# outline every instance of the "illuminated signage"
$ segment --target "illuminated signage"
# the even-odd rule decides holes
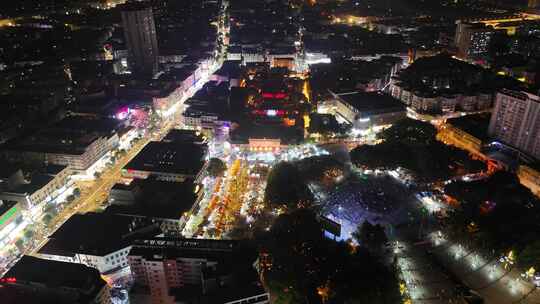
[[[131,112],[131,109],[128,107],[122,107],[115,115],[117,119],[121,120],[125,120]]]
[[[2,278],[0,279],[0,283],[16,283],[17,281],[17,279],[13,277],[9,277],[5,278]]]
[[[8,211],[2,216],[0,218],[0,226],[1,226],[17,212],[17,207],[13,207],[15,208],[12,208]]]
[[[283,99],[287,97],[287,94],[285,93],[264,93],[262,94],[263,98],[270,98],[279,99]]]
[[[284,110],[280,110],[271,109],[267,110],[255,110],[251,113],[258,115],[262,115],[270,117],[281,116],[283,116],[287,114],[288,113]]]

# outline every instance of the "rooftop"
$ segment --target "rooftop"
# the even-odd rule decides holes
[[[140,190],[135,202],[129,205],[117,205],[113,204],[107,208],[106,212],[116,214],[129,216],[133,215],[154,218],[180,219],[184,213],[191,209],[197,198],[197,185],[191,180],[187,180],[181,183],[162,181],[151,179],[134,180],[126,190],[133,190],[138,187]]]
[[[192,75],[193,73],[197,68],[197,66],[193,64],[188,65],[180,67],[181,68],[172,68],[168,71],[162,74],[159,78],[160,81],[166,80],[167,81],[172,81],[170,80],[179,81],[183,81]]]
[[[67,166],[51,164],[46,165],[41,171],[44,174],[52,175],[55,176],[61,172],[63,170],[67,168]]]
[[[400,57],[383,56],[381,58],[369,61],[359,60],[333,60],[332,64],[327,64],[323,63],[311,65],[311,77],[310,81],[315,89],[320,92],[324,92],[329,89],[336,93],[349,92],[355,90],[359,84],[366,84],[378,79],[383,79],[389,76],[393,66],[403,61]]]
[[[6,150],[46,153],[56,153],[78,155],[84,154],[88,146],[93,142],[99,138],[99,134],[92,133],[86,134],[83,132],[75,130],[57,130],[45,129],[26,137],[12,140],[3,146]]]
[[[124,167],[124,169],[178,174],[191,175],[196,176],[200,171],[205,163],[204,158],[206,154],[206,145],[203,146],[190,143],[168,142],[151,142],[145,146],[141,152]]]
[[[122,127],[122,123],[117,120],[108,118],[94,118],[78,116],[70,116],[48,128],[40,130],[25,137],[13,139],[3,146],[6,150],[27,151],[49,153],[83,154],[88,146],[100,137],[108,137],[112,135]]]
[[[39,253],[43,254],[62,255],[71,256],[77,253],[81,253],[102,256],[129,246],[132,239],[140,232],[135,232],[133,228],[135,223],[133,219],[128,217],[118,215],[102,213],[88,213],[84,214],[76,214],[71,217],[54,233],[49,237],[49,241],[40,249]],[[139,233],[145,234],[145,230]]]
[[[69,129],[78,130],[83,130],[88,133],[95,132],[101,134],[111,134],[120,129],[124,126],[124,123],[116,119],[110,118],[98,118],[86,116],[68,116],[53,126],[53,128],[58,129],[71,130]]]
[[[228,60],[223,62],[223,65],[213,74],[234,78],[239,78],[241,73],[240,62],[242,61],[236,60]]]
[[[142,256],[149,260],[163,260],[163,258],[173,258],[177,257],[190,258],[202,258],[217,261],[222,261],[225,259],[232,259],[236,256],[246,255],[238,250],[239,241],[221,240],[191,239],[164,238],[160,237],[155,239],[140,240],[136,241],[129,254],[131,256]]]
[[[247,143],[249,139],[280,139],[281,144],[298,143],[303,137],[303,130],[299,128],[280,125],[267,125],[252,123],[246,123],[241,125],[232,132],[231,136],[231,140],[236,143]]]
[[[417,92],[435,93],[436,95],[457,93],[474,94],[478,92],[483,93],[492,93],[503,88],[508,88],[517,89],[523,87],[523,84],[511,77],[497,74],[493,71],[453,58],[446,54],[440,54],[430,57],[423,57],[418,59],[408,67],[400,72],[396,78],[401,84],[401,86]]]
[[[209,81],[199,90],[195,94],[192,98],[186,100],[185,104],[189,106],[185,111],[184,115],[193,117],[197,117],[201,115],[214,115],[218,117],[222,120],[225,120],[231,113],[228,102],[230,91],[228,82],[222,82],[218,84],[216,81]]]
[[[145,1],[140,1],[134,2],[136,1],[131,1],[129,2],[128,2],[119,6],[122,11],[134,11],[143,10],[149,8],[150,8],[150,3]]]
[[[540,172],[540,162],[538,161],[534,161],[536,162],[526,163],[525,165],[539,172]]]
[[[356,109],[361,113],[372,113],[370,114],[398,111],[405,111],[405,108],[402,103],[398,100],[387,94],[376,92],[353,92],[355,93],[339,94],[338,96],[339,98],[350,105]]]
[[[249,265],[243,265],[244,267],[240,269],[236,269],[232,281],[227,282],[222,286],[208,292],[202,299],[202,303],[206,304],[217,303],[225,303],[256,296],[267,293],[266,292],[259,279],[259,277],[255,269]]]
[[[0,296],[3,304],[18,304],[22,303],[29,304],[71,304],[73,303],[72,299],[61,299],[57,296],[53,294],[45,294],[36,290],[34,290],[31,292],[22,289],[17,286],[9,285],[3,285],[0,289]]]
[[[64,288],[77,289],[94,296],[94,298],[104,285],[107,283],[101,278],[99,273],[96,269],[80,264],[47,260],[25,255],[5,274],[4,278],[14,278],[18,281],[29,282],[43,284],[49,288]]]
[[[54,178],[54,176],[46,174],[38,174],[33,175],[30,182],[18,185],[14,188],[6,192],[27,195],[31,195],[37,191],[41,189],[51,182]]]
[[[468,115],[463,117],[451,118],[447,120],[447,123],[483,141],[487,140],[489,138],[487,132],[490,121],[491,115],[490,113],[482,113],[480,114]]]
[[[203,135],[202,136],[200,132],[194,130],[180,129],[173,129],[169,131],[169,132],[163,139],[162,141],[165,142],[188,143],[201,143],[205,142],[205,139]]]
[[[4,162],[3,162],[1,167],[0,170],[0,183],[3,179],[7,179],[9,178],[18,171],[20,170],[19,166],[16,165],[12,163]]]

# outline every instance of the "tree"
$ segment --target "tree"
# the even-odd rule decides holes
[[[213,238],[217,235],[217,229],[215,228],[208,228],[206,231],[206,235],[207,233],[208,237]]]
[[[57,212],[56,205],[55,205],[51,203],[50,203],[45,206],[44,211],[45,213],[56,214]]]
[[[319,114],[315,113],[310,115],[310,121],[308,129],[308,133],[317,133],[325,135],[340,133],[345,133],[346,129],[341,126],[333,115],[325,114]]]
[[[436,130],[432,125],[425,123],[408,119],[404,119],[377,135],[383,142],[374,146],[362,145],[350,151],[351,160],[355,165],[372,169],[380,168],[393,169],[400,167],[405,168],[415,173],[417,177],[427,181],[446,179],[455,175],[461,175],[470,172],[479,172],[485,170],[485,165],[478,161],[472,160],[467,152],[451,146],[447,146],[435,139]]]
[[[334,156],[325,155],[323,156],[316,156],[305,158],[299,161],[295,162],[295,165],[298,169],[302,177],[308,182],[323,182],[326,177],[327,179],[329,175],[335,177],[342,175],[345,168],[344,164],[337,160]],[[335,173],[335,176],[334,176],[330,173]]]
[[[25,239],[30,240],[34,236],[34,232],[33,229],[29,228],[28,228],[24,231],[24,235]]]
[[[16,247],[20,250],[18,251],[24,251],[24,241],[21,237],[20,239],[18,239],[15,243]]]
[[[402,149],[400,150],[394,145],[383,143],[384,144],[372,145],[361,145],[351,150],[350,155],[351,159],[356,166],[371,168],[394,168],[400,165],[400,159],[411,159],[405,156],[406,151]]]
[[[269,203],[271,207],[276,208],[284,207],[290,209],[298,208],[299,205],[308,205],[313,199],[311,192],[305,183],[303,178],[296,166],[288,162],[280,162],[273,167],[268,176],[267,181],[267,185],[265,191],[265,201]]]
[[[247,239],[250,237],[250,233],[251,231],[250,226],[247,222],[245,217],[241,216],[237,216],[233,224],[233,228],[227,233],[227,237],[230,239]]]
[[[80,197],[81,193],[80,189],[78,188],[76,188],[74,189],[72,194],[76,197]]]
[[[101,173],[99,172],[95,172],[94,174],[94,178],[97,179],[99,179],[101,177]]]
[[[49,225],[51,222],[53,218],[53,215],[50,213],[46,213],[43,218],[44,223],[47,225]]]
[[[399,303],[398,280],[393,271],[382,263],[366,250],[351,250],[351,246],[344,242],[337,242],[323,237],[321,225],[313,212],[307,209],[298,209],[288,214],[282,214],[275,221],[262,247],[263,253],[268,254],[272,259],[272,267],[263,272],[264,278],[276,303],[320,303],[323,297],[327,303]]]
[[[120,158],[121,158],[127,155],[127,151],[124,149],[120,149],[117,153],[117,157]]]
[[[517,262],[518,266],[525,270],[530,269],[528,268],[533,267],[536,269],[540,269],[540,241],[537,240],[527,244],[523,250],[518,254],[517,258]]]
[[[512,41],[510,37],[505,33],[495,33],[497,34],[493,35],[488,45],[488,52],[489,54],[492,58],[509,53],[511,46]]]
[[[384,130],[377,135],[378,138],[390,143],[393,143],[401,145],[414,146],[424,146],[429,145],[435,141],[437,132],[434,126],[428,123],[408,118],[405,118],[397,122],[389,128]]]
[[[537,214],[540,214],[540,200],[531,193],[528,189],[521,185],[515,175],[507,172],[497,172],[485,179],[470,182],[456,181],[445,186],[445,194],[459,201],[461,206],[461,211],[453,213],[448,220],[449,230],[456,236],[466,237],[470,236],[466,228],[471,222],[475,223],[480,230],[474,235],[491,248],[505,250],[509,247],[517,246],[523,248],[535,241],[539,232]]]
[[[210,176],[215,177],[222,176],[227,169],[226,163],[221,160],[222,159],[215,158],[211,158],[208,164],[207,171]]]
[[[276,219],[269,232],[268,241],[265,251],[269,253],[272,258],[272,268],[264,275],[273,296],[279,299],[279,303],[305,303],[307,298],[316,298],[316,287],[324,284],[325,278],[321,272],[323,259],[319,247],[324,243],[322,229],[313,212],[306,209],[298,209],[288,214],[282,214]]]
[[[373,225],[367,220],[362,223],[364,224],[358,226],[356,231],[353,232],[353,236],[360,245],[361,246],[375,252],[382,250],[383,246],[388,240],[383,226],[377,224]]]
[[[66,202],[68,203],[72,203],[75,199],[75,197],[72,193],[70,196],[69,194],[66,198]]]

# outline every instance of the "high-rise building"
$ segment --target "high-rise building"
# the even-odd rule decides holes
[[[240,241],[166,238],[156,238],[136,241],[128,256],[129,264],[136,284],[149,288],[153,303],[167,304],[186,303],[202,303],[225,304],[239,304],[243,303],[264,304],[269,303],[269,295],[263,288],[255,267],[257,255],[253,250],[243,245]]]
[[[497,93],[495,104],[488,131],[490,136],[494,137],[502,142],[520,150],[533,157],[540,159],[540,97],[529,93],[506,90]]]
[[[458,50],[458,55],[463,58],[470,58],[487,53],[490,42],[494,34],[498,33],[498,30],[480,23],[470,23],[458,21],[455,36],[454,42]]]
[[[130,67],[135,73],[146,75],[154,75],[158,69],[158,49],[155,25],[152,9],[150,5],[144,2],[133,2],[122,5],[122,22],[124,31],[124,35],[128,50]]]

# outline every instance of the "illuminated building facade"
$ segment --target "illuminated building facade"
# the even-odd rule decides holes
[[[367,129],[381,126],[390,125],[397,121],[406,117],[406,110],[399,100],[395,99],[389,95],[377,92],[349,92],[351,93],[333,94],[335,99],[335,111],[337,115],[358,129]]]
[[[497,94],[495,104],[488,131],[489,135],[537,159],[540,159],[540,97],[529,93],[506,90],[503,90]]]
[[[93,166],[109,152],[118,146],[120,140],[119,133],[125,127],[125,122],[111,118],[97,118],[89,116],[80,116],[75,115],[67,117],[55,124],[8,143],[3,150],[4,156],[14,162],[20,161],[34,163],[45,163],[70,167],[74,174],[88,174],[93,170]]]
[[[243,303],[264,304],[269,303],[269,294],[258,284],[251,283],[258,280],[253,264],[244,258],[243,262],[236,261],[237,257],[244,256],[237,250],[237,242],[224,240],[179,239],[171,238],[157,238],[138,241],[130,251],[128,258],[135,282],[150,289],[151,303],[159,304],[193,303],[188,299],[182,299],[190,295],[202,300],[201,303],[239,304]],[[235,280],[232,275],[233,269],[239,267],[251,269],[254,278],[246,277],[242,278],[241,283]]]
[[[281,142],[279,138],[259,138],[261,139],[255,138],[249,138],[249,150],[253,152],[279,152],[281,148]]]
[[[447,123],[442,125],[438,131],[437,138],[442,141],[446,144],[450,144],[474,154],[483,158],[485,158],[485,156],[481,151],[484,142],[480,139],[460,128],[455,126],[450,123]]]
[[[540,170],[532,166],[524,165],[520,165],[517,171],[517,175],[520,181],[520,183],[530,189],[533,194],[540,197]]]
[[[73,183],[70,177],[71,171],[67,166],[54,166],[54,171],[46,174],[34,174],[30,180],[15,186],[10,189],[0,193],[0,199],[19,202],[23,208],[31,210],[31,214],[32,216],[41,214],[42,208],[47,203],[52,202],[65,192]]]
[[[448,113],[458,111],[466,111],[464,112],[487,110],[492,106],[493,94],[486,92],[477,92],[455,93],[451,94],[438,92],[427,92],[415,91],[408,87],[404,84],[399,82],[395,82],[390,85],[390,91],[393,97],[398,99],[415,111],[422,112],[439,112]]]
[[[490,121],[491,113],[479,113],[481,114],[476,114],[453,118],[448,119],[438,127],[437,139],[448,145],[452,145],[461,149],[468,151],[474,159],[478,159],[487,162],[488,170],[505,168],[505,164],[500,162],[499,160],[490,156],[489,150],[485,149],[490,140],[487,133],[487,127]]]

